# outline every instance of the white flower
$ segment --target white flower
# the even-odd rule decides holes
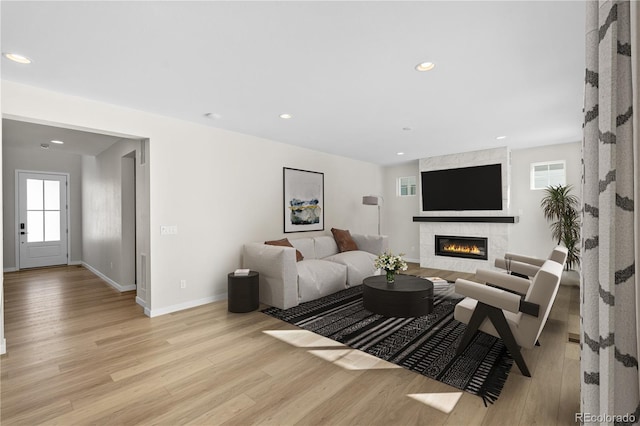
[[[374,263],[374,267],[379,269],[383,269],[389,271],[404,271],[408,269],[408,265],[401,257],[405,254],[394,255],[390,252],[386,252],[378,256]]]

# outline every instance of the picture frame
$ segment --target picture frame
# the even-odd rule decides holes
[[[324,230],[324,173],[285,167],[283,167],[283,219],[284,233],[304,232],[313,231],[320,231]]]

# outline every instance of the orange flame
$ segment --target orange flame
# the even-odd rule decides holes
[[[466,245],[450,244],[443,246],[443,250],[447,252],[460,253],[466,253],[470,254],[481,255],[481,251],[479,247],[475,245]]]

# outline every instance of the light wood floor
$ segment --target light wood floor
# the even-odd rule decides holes
[[[566,342],[571,320],[578,312],[578,288],[562,287],[540,341],[543,346],[524,352],[534,378],[523,377],[514,365],[499,400],[485,409],[481,399],[404,369],[364,355],[260,313],[230,314],[224,301],[150,319],[135,302],[133,292],[119,294],[86,269],[76,266],[4,274],[7,353],[1,357],[1,424],[143,424],[172,425],[181,424],[240,425],[259,424],[360,425],[573,424],[574,413],[579,409],[579,345]],[[456,274],[413,267],[409,272],[454,279]]]

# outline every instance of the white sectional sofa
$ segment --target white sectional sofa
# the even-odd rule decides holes
[[[387,250],[388,241],[387,236],[351,234],[359,250],[340,252],[333,236],[321,236],[289,240],[293,247],[274,246],[261,243],[248,243],[243,246],[243,267],[259,272],[260,301],[268,305],[284,309],[333,293],[351,286],[362,284],[364,278],[380,273],[374,266],[374,261],[379,254]],[[296,263],[296,249],[302,253],[304,259]]]

